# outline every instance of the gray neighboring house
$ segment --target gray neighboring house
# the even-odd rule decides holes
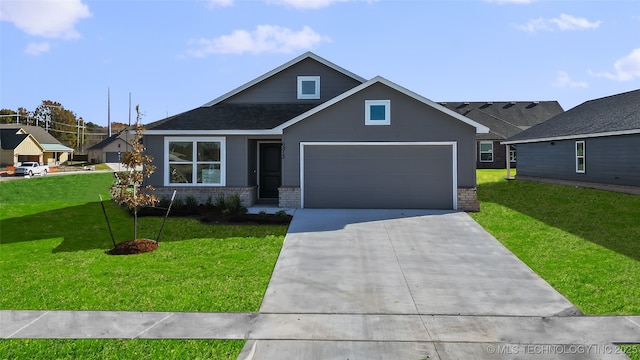
[[[518,155],[518,167],[516,179],[543,180],[560,183],[640,193],[640,89],[588,101],[509,139],[504,144],[517,145]]]
[[[134,138],[135,135],[131,134],[127,130],[123,130],[90,147],[87,153],[88,161],[92,163],[120,163],[120,156],[123,152],[132,150],[130,141]]]
[[[565,111],[557,101],[514,101],[490,102],[440,102],[440,104],[490,128],[489,133],[477,134],[477,169],[502,169],[508,167],[515,168],[517,156],[516,145],[501,145],[502,142],[529,128],[545,121]],[[508,157],[510,164],[506,163]]]
[[[245,207],[257,203],[272,203],[284,208],[412,208],[477,210],[475,162],[476,156],[475,138],[477,133],[487,133],[489,128],[381,77],[366,80],[308,51],[275,69],[195,109],[146,125],[143,139],[147,154],[152,155],[157,169],[148,182],[156,188],[156,194],[168,198],[175,188],[181,197],[194,196],[201,202],[225,194],[239,194]]]

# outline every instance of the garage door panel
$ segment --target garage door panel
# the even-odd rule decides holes
[[[367,145],[330,145],[328,146],[306,146],[304,158],[304,206],[323,208],[418,208],[451,209],[453,205],[452,195],[453,187],[452,151],[451,146]]]

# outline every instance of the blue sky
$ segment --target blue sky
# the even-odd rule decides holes
[[[506,101],[557,100],[566,110],[588,100],[640,88],[640,1],[596,1],[476,0],[472,1],[318,0],[183,0],[179,1],[1,0],[0,7],[0,108],[17,109],[20,105],[32,111],[45,99],[57,101],[83,119],[102,125],[107,124],[107,90],[111,95],[111,120],[127,123],[129,118],[129,93],[144,115],[144,124],[197,107],[267,72],[308,50],[367,79],[379,75],[435,101]]]

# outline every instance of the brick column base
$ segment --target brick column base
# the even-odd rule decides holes
[[[278,206],[284,208],[301,208],[301,192],[299,187],[281,187],[278,189],[279,193],[279,202]]]
[[[477,198],[477,188],[457,188],[457,202],[458,210],[461,210],[471,212],[480,212],[480,204]]]

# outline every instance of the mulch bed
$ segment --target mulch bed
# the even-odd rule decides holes
[[[112,255],[131,255],[144,253],[153,251],[158,248],[158,244],[156,241],[147,239],[136,239],[123,242],[116,245],[116,247],[106,252],[107,254]]]

